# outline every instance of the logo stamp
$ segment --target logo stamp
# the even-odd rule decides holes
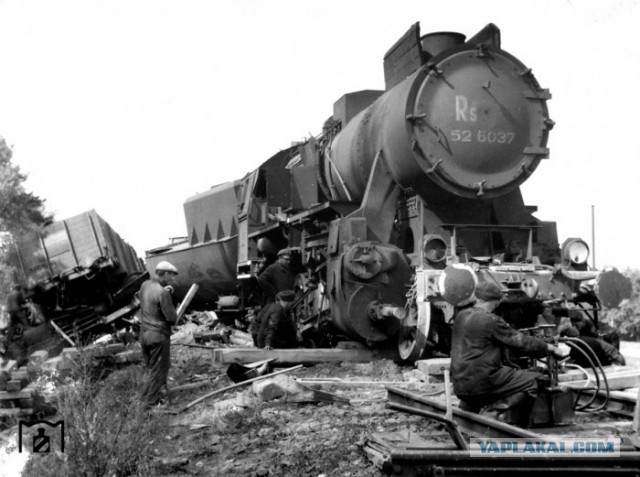
[[[28,422],[19,420],[18,443],[18,450],[21,454],[24,450],[36,453],[49,453],[53,451],[57,451],[64,452],[64,421],[51,422],[46,420],[37,420]]]

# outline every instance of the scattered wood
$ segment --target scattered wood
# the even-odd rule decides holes
[[[225,341],[226,332],[222,329],[217,329],[201,332],[194,332],[193,337],[196,343],[212,341],[221,341],[219,342]]]
[[[66,335],[59,326],[55,324],[54,320],[50,320],[50,322],[55,331],[64,339],[68,342],[74,347],[76,346],[76,345],[73,340]]]
[[[25,378],[23,379],[13,379],[7,382],[6,385],[6,391],[11,393],[12,392],[17,392],[19,391],[28,384],[28,380]]]
[[[614,371],[605,369],[606,375],[610,390],[619,390],[633,388],[640,386],[640,369],[631,369],[625,366],[624,369]],[[564,375],[559,375],[559,383],[560,385],[576,389],[580,389],[586,386],[595,386],[596,382],[592,372],[588,371],[589,379],[584,379],[584,373],[581,373],[582,379],[578,380],[565,381],[560,377]],[[602,381],[602,377],[600,377],[601,386],[604,390],[604,384]]]
[[[427,376],[443,376],[445,369],[450,369],[451,358],[434,358],[432,359],[418,360],[415,364],[417,369],[424,373]]]
[[[12,371],[11,374],[11,379],[14,380],[28,380],[29,378],[29,374],[28,370],[23,367],[22,367],[17,370]]]
[[[15,360],[8,360],[5,365],[0,368],[1,371],[7,372],[9,373],[17,369],[17,361]]]
[[[203,349],[207,349],[214,350],[218,348],[211,346],[193,344],[177,343],[172,343],[171,346],[181,346],[197,348]]]
[[[397,350],[368,350],[319,349],[277,349],[273,350],[238,348],[231,349],[219,349],[214,352],[214,362],[222,364],[229,364],[233,362],[244,364],[267,359],[273,359],[274,365],[311,364],[325,362],[369,362],[381,359],[397,359]]]
[[[247,340],[240,337],[238,337],[233,334],[231,334],[228,338],[230,343],[236,345],[241,346],[245,348],[250,348],[254,347],[254,343],[252,339],[251,340]]]
[[[345,404],[351,404],[350,399],[335,394],[307,387],[301,384],[297,384],[302,387],[305,392],[311,392],[311,399],[312,401],[332,403]]]
[[[29,361],[34,364],[39,365],[43,363],[49,358],[48,353],[46,350],[40,350],[31,354]]]
[[[117,310],[103,318],[103,322],[106,324],[110,324],[118,319],[128,315],[135,311],[139,308],[140,304],[137,299],[136,302],[125,306]]]
[[[15,417],[28,416],[32,416],[34,412],[33,408],[16,408],[4,409],[0,408],[0,417]]]
[[[32,398],[36,391],[33,387],[28,386],[23,389],[19,391],[15,392],[11,392],[5,391],[0,392],[0,401],[19,399],[27,399]]]
[[[268,378],[276,375],[294,371],[299,369],[303,367],[302,365],[298,365],[291,368],[284,369],[270,374],[258,377],[232,385],[220,389],[199,398],[193,401],[182,408],[179,413],[183,412],[197,404],[205,400],[218,394],[220,394],[229,390],[234,389],[246,384],[252,383],[256,381]]]
[[[430,384],[402,381],[385,381],[363,380],[353,380],[338,378],[295,378],[300,383],[309,386],[330,386],[350,388],[372,388],[390,386],[409,386],[413,387],[417,386],[430,387],[431,391],[427,391],[425,395],[440,394],[444,392],[444,383]]]

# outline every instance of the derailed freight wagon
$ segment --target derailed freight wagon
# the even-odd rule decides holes
[[[24,287],[27,295],[46,319],[52,319],[68,334],[82,334],[98,330],[103,323],[101,318],[130,302],[140,281],[147,274],[134,249],[103,219],[93,209],[72,217],[52,223],[41,230],[26,234],[17,240],[16,263],[19,273],[19,281]]]

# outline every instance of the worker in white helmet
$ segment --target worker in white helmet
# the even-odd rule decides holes
[[[170,262],[162,261],[155,267],[155,276],[142,284],[139,295],[140,301],[140,319],[141,323],[140,340],[142,351],[146,366],[149,371],[149,377],[140,399],[149,407],[165,403],[161,398],[161,388],[166,385],[170,363],[170,344],[171,326],[177,322],[177,314],[171,296],[171,289],[178,271]]]

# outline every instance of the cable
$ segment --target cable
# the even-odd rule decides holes
[[[564,340],[568,345],[572,345],[586,356],[586,353],[582,351],[585,350],[592,355],[593,360],[589,359],[589,362],[592,367],[595,376],[599,384],[598,369],[602,375],[603,381],[605,385],[605,399],[603,403],[597,407],[592,409],[587,409],[595,400],[597,396],[597,392],[601,389],[599,385],[591,400],[586,404],[576,409],[587,412],[596,412],[604,409],[608,404],[610,396],[610,390],[607,378],[600,361],[591,347],[584,341],[578,338],[565,337]],[[577,347],[583,347],[581,349]]]
[[[582,406],[578,407],[578,402],[581,394],[584,389],[579,389],[577,393],[576,401],[574,405],[574,409],[580,411],[584,410],[587,406],[591,405],[595,399],[597,393],[600,389],[600,380],[595,365],[591,359],[584,350],[580,348],[576,343],[570,342],[568,338],[562,338],[558,341],[564,342],[573,349],[577,350],[580,353],[586,358],[590,366],[594,372],[594,375],[596,379],[596,387],[595,392],[591,400],[586,404]]]

